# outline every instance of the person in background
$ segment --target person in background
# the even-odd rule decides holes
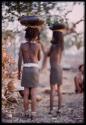
[[[74,78],[75,89],[75,93],[82,93],[84,88],[83,86],[84,82],[84,65],[82,64],[78,67],[79,71],[78,72]]]

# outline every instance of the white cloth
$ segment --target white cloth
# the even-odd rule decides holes
[[[20,84],[20,86],[18,85],[17,89],[18,91],[23,90],[24,90],[24,86],[23,88]]]
[[[21,80],[18,80],[18,82],[16,88],[17,91],[24,90],[24,87],[21,86]]]
[[[26,63],[22,65],[24,66],[22,67],[35,67],[39,68],[39,65],[36,63]]]

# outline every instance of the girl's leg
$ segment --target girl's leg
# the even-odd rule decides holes
[[[31,108],[32,112],[35,112],[36,110],[36,88],[31,88],[31,101],[32,99]]]
[[[54,85],[50,85],[51,90],[50,91],[50,113],[53,109],[54,97]]]
[[[29,88],[24,87],[24,111],[27,112],[28,110],[29,103],[28,100],[29,92]]]
[[[31,88],[31,120],[33,120],[35,118],[36,114],[36,88]]]
[[[62,103],[62,97],[61,90],[61,86],[59,85],[57,85],[58,89],[57,91],[58,93],[58,111],[61,107]]]

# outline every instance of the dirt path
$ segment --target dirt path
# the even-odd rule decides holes
[[[26,119],[21,118],[20,114],[23,112],[23,99],[20,97],[18,100],[18,105],[17,103],[9,104],[11,105],[7,107],[7,111],[10,112],[11,110],[12,118],[8,119],[6,119],[3,115],[2,119],[2,122],[7,123],[34,123],[32,122],[39,123],[83,123],[84,118],[83,113],[83,94],[75,94],[74,91],[74,87],[73,78],[75,74],[74,72],[70,71],[64,71],[63,76],[63,83],[62,87],[63,99],[63,103],[61,111],[61,114],[56,117],[54,117],[48,114],[49,110],[49,94],[44,92],[47,88],[49,91],[49,71],[45,71],[47,72],[44,72],[40,75],[40,84],[37,92],[38,93],[36,94],[41,96],[41,100],[38,102],[37,107],[37,117],[35,121],[31,121],[29,118],[25,120]],[[54,104],[55,110],[54,108],[55,112],[57,108],[57,95],[55,95]],[[46,73],[46,75],[44,74]]]

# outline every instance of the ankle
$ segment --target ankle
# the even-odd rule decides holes
[[[36,116],[36,112],[31,112],[31,120],[34,120]]]
[[[52,114],[53,113],[53,109],[51,110],[50,110],[48,114]]]
[[[24,113],[25,114],[27,115],[29,112],[28,110],[25,110]]]
[[[57,113],[61,113],[61,108],[58,108]]]

